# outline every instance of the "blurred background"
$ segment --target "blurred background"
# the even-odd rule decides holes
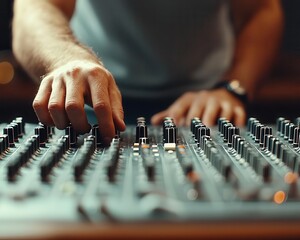
[[[292,120],[300,115],[300,23],[300,13],[299,15],[300,4],[300,0],[282,0],[282,4],[285,14],[285,27],[283,39],[279,55],[275,61],[275,64],[269,77],[260,88],[255,102],[249,106],[248,115],[259,118],[261,122],[269,123],[273,123],[277,117],[282,116]],[[9,79],[13,78],[8,84],[0,84],[0,122],[4,122],[9,121],[17,116],[23,116],[27,122],[37,122],[36,118],[31,106],[35,94],[37,90],[37,86],[24,72],[14,59],[11,53],[11,24],[13,0],[0,0],[0,7],[0,77]],[[8,67],[7,63],[11,64]]]
[[[32,108],[32,101],[34,97],[37,90],[37,86],[33,82],[16,62],[11,52],[11,24],[12,14],[13,0],[0,0],[0,37],[1,35],[0,44],[0,77],[1,75],[0,83],[6,80],[12,76],[12,80],[6,84],[0,84],[0,122],[9,122],[17,116],[24,116],[24,120],[30,122],[37,122],[34,112]],[[7,67],[7,63],[11,64],[13,68],[13,73],[11,73],[11,68]]]

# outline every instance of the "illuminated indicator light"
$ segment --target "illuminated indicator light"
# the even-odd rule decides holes
[[[150,145],[148,144],[142,144],[141,148],[142,147],[144,149],[149,149],[150,147]]]
[[[4,61],[2,62],[0,62],[0,84],[8,84],[13,79],[14,75],[14,69],[11,63]]]
[[[195,183],[196,182],[200,182],[200,176],[196,173],[198,172],[192,171],[188,173],[187,177],[191,183],[192,182]]]
[[[281,203],[285,202],[286,198],[286,193],[283,191],[278,191],[274,194],[273,201],[277,204],[283,204]]]
[[[284,179],[285,183],[289,184],[293,184],[293,183],[297,182],[298,175],[294,173],[290,172],[288,172],[284,177]]]

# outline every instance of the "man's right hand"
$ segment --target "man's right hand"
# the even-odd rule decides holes
[[[111,73],[100,64],[91,61],[72,61],[45,75],[41,81],[38,92],[33,102],[33,107],[40,121],[47,125],[54,125],[59,129],[64,129],[70,122],[77,133],[84,133],[88,132],[90,128],[84,108],[84,104],[86,103],[92,106],[98,121],[100,131],[104,143],[108,145],[115,134],[115,130],[125,131],[124,114],[122,104],[122,100],[120,92]]]

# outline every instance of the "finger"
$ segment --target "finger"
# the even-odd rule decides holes
[[[234,121],[235,125],[240,126],[238,127],[243,127],[245,125],[246,121],[246,112],[244,108],[240,106],[238,106],[234,108]]]
[[[233,111],[232,107],[229,102],[225,102],[221,104],[221,110],[220,117],[222,117],[228,119],[230,122],[233,118]]]
[[[84,108],[84,89],[83,91],[84,86],[80,84],[74,84],[75,80],[70,77],[67,77],[66,81],[67,87],[66,85],[66,90],[65,107],[68,118],[70,122],[74,128],[77,133],[85,133],[89,131],[90,130],[90,126],[88,123],[87,117]],[[83,79],[79,79],[81,83]]]
[[[186,93],[178,99],[172,104],[168,110],[168,115],[174,119],[175,124],[179,125],[184,123],[185,121],[186,115],[195,96],[195,94],[193,93]]]
[[[52,82],[51,78],[47,77],[42,80],[39,88],[32,105],[35,112],[40,122],[41,122],[46,125],[54,125],[53,121],[48,110],[48,102],[50,97],[51,91],[51,86]]]
[[[216,122],[216,120],[220,110],[220,107],[216,99],[210,99],[207,103],[204,110],[202,120],[203,123],[208,126],[213,126]]]
[[[162,123],[165,117],[166,119],[168,112],[167,110],[164,111],[160,111],[162,112],[157,113],[151,117],[151,124],[155,125],[159,125],[162,124]]]
[[[197,117],[201,118],[203,114],[205,106],[205,102],[202,98],[198,98],[197,101],[193,102],[187,114],[186,121],[185,120],[185,125],[189,125],[192,118]]]
[[[116,129],[117,129],[120,131],[124,131],[126,127],[125,123],[124,122],[124,113],[122,103],[122,98],[120,92],[117,87],[113,78],[111,80],[111,86],[112,87],[108,88],[112,90],[109,92],[111,105],[113,118]]]
[[[154,114],[153,119],[154,117],[153,121],[158,122],[162,122],[165,117],[169,117],[173,118],[175,124],[178,125],[183,124],[185,119],[186,114],[189,108],[191,103],[193,100],[195,96],[195,94],[193,93],[186,93],[174,102],[170,107],[159,114],[155,116]]]
[[[68,125],[69,121],[69,120],[65,111],[65,99],[66,93],[65,86],[63,82],[63,79],[54,79],[52,85],[52,92],[50,96],[48,106],[49,112],[55,125],[58,129],[63,129]]]
[[[108,145],[115,134],[115,129],[112,114],[112,112],[108,90],[108,80],[106,79],[107,75],[102,73],[98,71],[94,71],[88,78],[88,82],[90,83],[90,87],[92,102],[93,107],[99,124],[99,128],[104,144]]]

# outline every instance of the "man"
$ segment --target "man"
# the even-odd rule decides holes
[[[64,129],[70,121],[79,134],[90,130],[84,107],[85,102],[93,107],[104,142],[108,143],[117,129],[123,131],[125,127],[121,91],[123,96],[125,112],[133,109],[134,102],[147,101],[148,110],[159,109],[151,120],[153,124],[159,124],[165,116],[173,117],[177,124],[187,124],[192,117],[200,117],[205,124],[213,125],[218,117],[226,117],[238,125],[244,124],[246,116],[244,106],[246,99],[252,100],[259,82],[267,73],[278,48],[282,29],[282,14],[279,0],[236,0],[230,1],[222,0],[200,1],[150,1],[120,0],[80,1],[70,0],[16,0],[14,8],[13,33],[13,49],[17,58],[27,71],[36,79],[41,79],[40,87],[33,103],[34,110],[41,122]],[[147,108],[142,104],[136,104],[140,109]],[[236,91],[232,84],[236,85],[242,91]],[[139,109],[135,109],[136,114],[139,115]],[[74,34],[70,25],[71,18]],[[166,104],[170,105],[164,110]]]

